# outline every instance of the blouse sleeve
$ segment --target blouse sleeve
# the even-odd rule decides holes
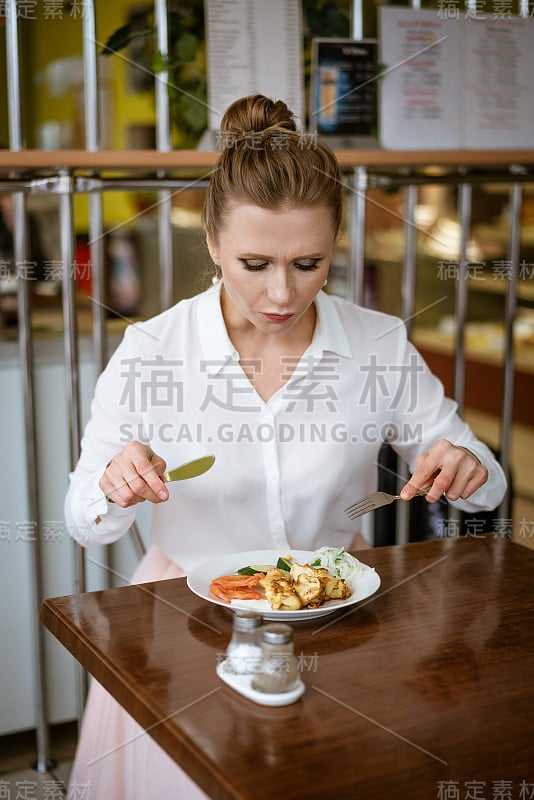
[[[83,436],[79,461],[70,476],[70,482],[64,505],[65,520],[71,536],[83,546],[113,543],[128,530],[135,518],[136,507],[122,509],[118,504],[109,503],[99,486],[99,481],[107,464],[124,446],[120,436],[126,421],[140,423],[135,414],[136,403],[129,400],[128,393],[131,388],[124,379],[124,367],[128,365],[129,335],[127,330],[125,336],[98,380],[91,406],[91,415]]]
[[[466,500],[449,501],[452,506],[469,513],[495,509],[502,501],[506,491],[506,479],[503,471],[490,449],[474,435],[471,429],[457,414],[457,403],[444,395],[444,388],[440,380],[433,375],[422,357],[408,340],[403,326],[402,331],[397,330],[399,340],[394,411],[394,430],[400,432],[397,442],[392,442],[392,447],[408,464],[411,471],[415,471],[415,459],[440,439],[446,439],[455,445],[465,447],[475,455],[488,470],[488,480]]]

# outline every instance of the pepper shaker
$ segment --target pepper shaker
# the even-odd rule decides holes
[[[269,693],[279,693],[288,692],[296,688],[299,682],[298,664],[293,649],[293,631],[289,625],[281,623],[273,623],[264,626],[261,631],[262,662],[252,681],[252,688],[258,691]]]

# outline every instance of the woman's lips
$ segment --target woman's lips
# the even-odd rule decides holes
[[[278,323],[282,323],[290,319],[294,315],[293,313],[285,314],[276,314],[264,313],[263,315],[273,322]]]

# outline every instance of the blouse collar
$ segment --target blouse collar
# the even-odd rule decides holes
[[[207,371],[209,375],[217,375],[228,362],[239,360],[239,355],[228,335],[221,309],[220,296],[222,280],[199,296],[199,310],[198,314],[199,334],[202,350],[209,362]],[[312,341],[306,352],[309,355],[322,356],[325,352],[334,353],[342,357],[353,358],[353,353],[342,323],[334,299],[321,290],[315,300],[317,315],[316,325]]]

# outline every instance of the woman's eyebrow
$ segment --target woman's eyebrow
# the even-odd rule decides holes
[[[239,258],[261,258],[270,260],[274,257],[269,255],[255,252],[247,252],[240,254]],[[324,253],[314,253],[312,254],[305,254],[297,255],[289,260],[308,259],[317,259],[324,258]]]

